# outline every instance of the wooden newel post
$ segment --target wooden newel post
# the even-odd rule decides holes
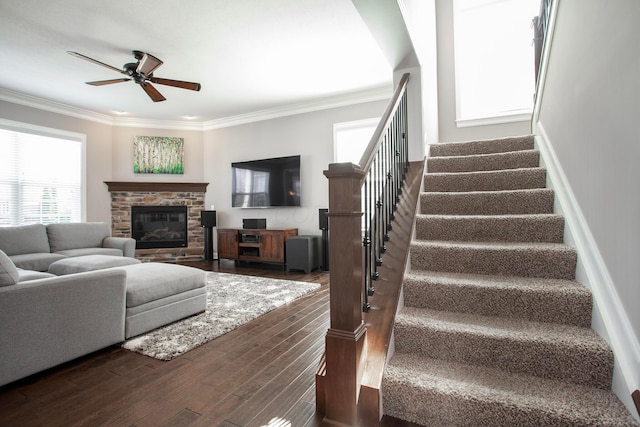
[[[326,335],[326,372],[324,392],[325,419],[330,422],[352,425],[357,423],[357,407],[361,378],[366,330],[362,317],[363,262],[361,189],[364,172],[355,165],[348,163],[329,164],[329,169],[323,173],[329,180],[329,216],[331,234],[329,255],[331,268],[330,287],[330,327]]]

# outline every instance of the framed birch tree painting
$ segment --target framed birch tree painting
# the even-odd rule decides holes
[[[134,173],[147,174],[184,174],[184,145],[183,138],[162,137],[140,136],[134,136]]]

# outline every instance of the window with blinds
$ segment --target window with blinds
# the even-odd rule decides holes
[[[80,222],[82,217],[82,179],[83,141],[47,136],[0,127],[0,226],[11,226],[37,223],[72,222]]]

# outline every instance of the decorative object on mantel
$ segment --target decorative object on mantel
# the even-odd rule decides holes
[[[184,138],[143,136],[134,136],[134,173],[171,174],[184,174]]]
[[[260,316],[319,288],[320,284],[214,272],[207,272],[207,307],[205,312],[182,320],[126,341],[121,347],[161,360],[168,361],[216,338]]]

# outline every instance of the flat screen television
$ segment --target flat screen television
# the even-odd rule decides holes
[[[239,162],[232,162],[232,207],[249,208],[259,208],[293,206],[300,206],[300,155]]]

